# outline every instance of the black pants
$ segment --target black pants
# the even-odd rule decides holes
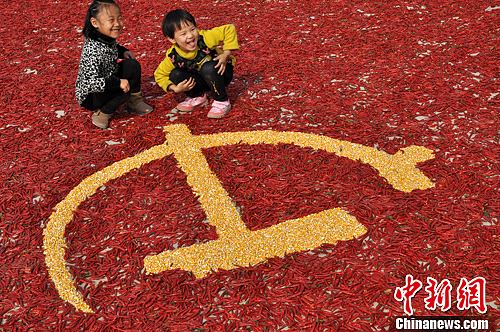
[[[127,79],[130,85],[130,89],[129,93],[124,93],[120,87],[107,90],[103,92],[89,94],[82,103],[83,107],[92,111],[99,109],[104,113],[111,114],[115,112],[119,106],[128,100],[130,96],[130,93],[136,93],[141,91],[141,68],[139,62],[134,59],[123,59],[118,65],[118,69],[117,76],[121,79]]]
[[[200,96],[204,93],[210,91],[214,100],[219,101],[224,101],[228,100],[226,89],[233,77],[233,66],[230,62],[226,66],[224,73],[221,75],[216,71],[220,68],[214,68],[218,61],[210,61],[203,64],[199,71],[176,68],[170,73],[169,77],[170,81],[177,85],[184,80],[191,78],[195,80],[196,84],[192,89],[186,92],[186,95],[193,98]]]

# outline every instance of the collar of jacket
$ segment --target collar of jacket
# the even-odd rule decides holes
[[[112,45],[116,43],[116,39],[112,38],[113,37],[106,36],[101,33],[95,29],[92,29],[89,34],[89,38],[94,40],[98,41],[107,45]]]

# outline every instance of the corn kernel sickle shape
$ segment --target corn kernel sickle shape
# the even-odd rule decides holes
[[[44,252],[49,274],[61,298],[84,312],[94,312],[77,289],[64,259],[66,246],[64,235],[66,226],[72,221],[74,212],[79,205],[95,193],[102,185],[152,161],[173,155],[186,175],[188,184],[197,196],[210,224],[216,228],[218,239],[145,257],[144,266],[147,273],[158,273],[171,269],[180,269],[191,272],[199,279],[214,271],[255,265],[273,257],[281,257],[290,253],[314,249],[326,243],[332,244],[357,238],[366,232],[366,228],[353,217],[339,207],[296,219],[285,221],[262,230],[251,231],[245,226],[234,204],[216,176],[210,169],[201,149],[240,144],[289,144],[325,151],[370,165],[397,190],[408,192],[417,189],[429,189],[435,184],[416,168],[416,164],[433,158],[433,152],[425,147],[411,146],[402,149],[393,155],[368,147],[319,135],[296,132],[279,132],[270,130],[242,132],[231,132],[193,136],[185,124],[165,126],[166,141],[134,156],[117,162],[86,178],[78,185],[56,206],[44,231]]]

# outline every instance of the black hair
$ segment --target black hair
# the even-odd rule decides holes
[[[196,25],[195,19],[188,11],[181,9],[177,9],[171,11],[166,14],[163,20],[162,25],[162,31],[165,37],[174,38],[174,36],[176,29],[180,29],[182,24],[186,22],[192,23],[195,27]]]
[[[85,37],[88,37],[91,32],[95,30],[95,28],[92,24],[91,22],[91,18],[97,18],[97,16],[100,12],[103,7],[113,5],[118,6],[116,2],[113,0],[93,0],[89,7],[85,18],[84,27],[82,33]]]

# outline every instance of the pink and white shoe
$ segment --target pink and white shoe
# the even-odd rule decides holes
[[[206,95],[205,94],[199,97],[193,97],[195,98],[188,97],[182,102],[178,104],[175,108],[181,112],[190,112],[199,107],[206,106],[208,103],[208,99]]]
[[[212,106],[210,110],[207,115],[208,118],[221,118],[223,117],[230,111],[231,107],[229,100],[225,101],[213,101]]]

